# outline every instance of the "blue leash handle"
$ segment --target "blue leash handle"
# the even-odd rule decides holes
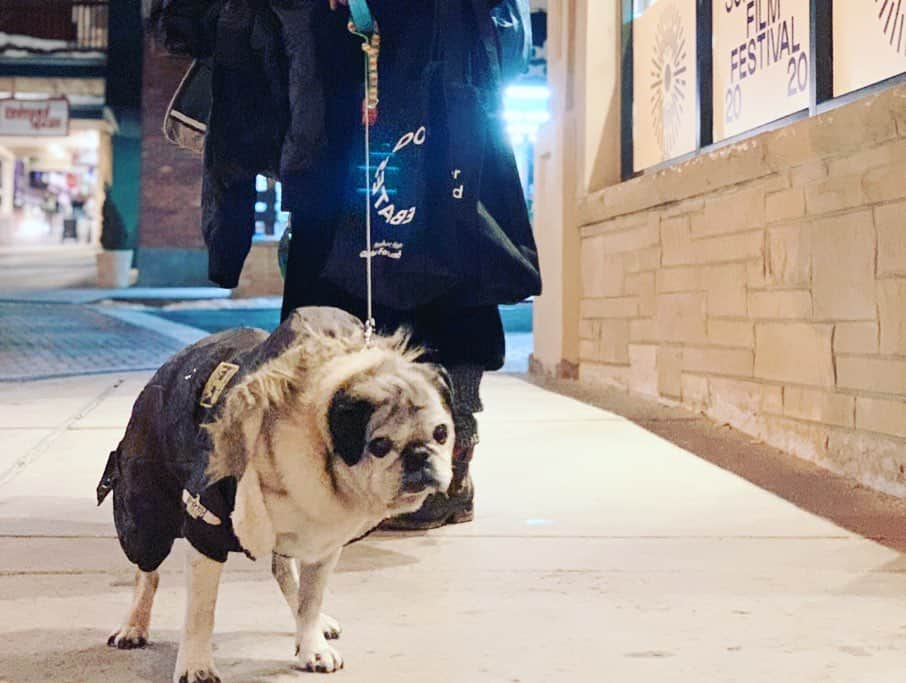
[[[371,12],[366,0],[349,0],[349,9],[352,20],[358,31],[367,34],[373,33],[374,29],[374,20]]]

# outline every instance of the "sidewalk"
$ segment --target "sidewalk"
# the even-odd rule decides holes
[[[351,683],[512,683],[783,682],[902,683],[906,624],[906,563],[901,556],[906,517],[899,502],[866,491],[685,414],[610,395],[604,403],[638,421],[547,391],[513,376],[492,376],[487,383],[482,445],[475,463],[478,506],[476,523],[425,534],[375,536],[348,549],[334,579],[328,609],[346,628],[339,643],[347,668],[334,679]],[[167,560],[152,627],[153,645],[146,651],[120,653],[103,644],[130,601],[132,574],[113,537],[110,506],[95,508],[92,494],[107,454],[121,435],[133,399],[150,374],[141,372],[0,385],[0,681],[15,683],[43,680],[78,683],[169,682],[183,609],[180,553]],[[238,558],[229,563],[219,605],[214,657],[226,682],[321,680],[291,670],[292,622],[266,566]],[[798,507],[767,491],[786,488],[797,493]],[[762,486],[708,462],[720,461]],[[819,509],[840,526],[803,510]],[[670,443],[679,440],[701,457]]]
[[[0,382],[33,380],[107,372],[149,370],[155,369],[182,348],[209,334],[240,326],[257,327],[271,331],[280,324],[280,297],[233,300],[229,298],[229,291],[215,288],[134,288],[110,290],[88,288],[49,290],[0,290]],[[518,310],[521,306],[503,307],[507,352],[505,372],[526,373],[532,348],[531,311]]]

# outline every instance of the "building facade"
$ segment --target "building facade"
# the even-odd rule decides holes
[[[535,372],[575,377],[588,385],[614,386],[700,411],[782,449],[896,494],[906,494],[906,86],[906,15],[894,2],[860,0],[809,1],[695,0],[558,0],[550,5],[549,71],[553,93],[553,121],[544,129],[537,159],[536,221],[546,292],[536,303]]]
[[[0,163],[0,244],[5,247],[33,248],[65,242],[91,244],[99,240],[101,204],[114,175],[112,147],[117,131],[115,120],[106,114],[108,59],[112,45],[109,36],[111,13],[107,0],[54,0],[42,4],[40,13],[29,0],[1,0],[0,5]]]

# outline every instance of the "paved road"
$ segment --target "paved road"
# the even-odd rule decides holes
[[[538,388],[513,377],[499,376],[488,381],[482,443],[475,465],[479,505],[476,523],[426,534],[373,537],[347,551],[334,580],[329,609],[346,627],[340,644],[348,665],[336,681],[379,683],[793,682],[902,683],[906,626],[906,563],[899,551],[903,534],[875,543],[848,529],[903,529],[897,505],[814,469],[787,460],[725,430],[711,428],[685,414],[642,406],[634,418],[663,435],[684,433],[688,451],[620,416]],[[151,648],[143,652],[117,652],[102,644],[129,602],[131,573],[112,536],[109,507],[95,508],[92,492],[107,453],[121,435],[132,400],[148,376],[147,372],[0,385],[0,472],[6,473],[0,488],[0,680],[8,682],[136,683],[169,681],[183,606],[179,556],[167,561],[154,619]],[[226,681],[305,681],[291,667],[291,620],[265,568],[237,558],[229,565],[219,607],[215,657]],[[742,472],[748,462],[764,481],[762,488],[707,461],[716,452]],[[771,493],[799,480],[800,508]],[[805,510],[810,502],[824,504],[835,524]],[[621,399],[622,412],[636,410]]]

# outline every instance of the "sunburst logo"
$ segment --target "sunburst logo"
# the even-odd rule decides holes
[[[875,0],[876,7],[880,6],[878,17],[882,30],[890,45],[899,53],[906,56],[906,40],[904,40],[904,24],[906,24],[906,4],[901,0]]]
[[[686,31],[681,17],[675,6],[671,4],[666,7],[659,21],[651,67],[651,111],[656,135],[664,156],[670,156],[679,138],[686,101],[688,87],[687,70],[687,44]]]

